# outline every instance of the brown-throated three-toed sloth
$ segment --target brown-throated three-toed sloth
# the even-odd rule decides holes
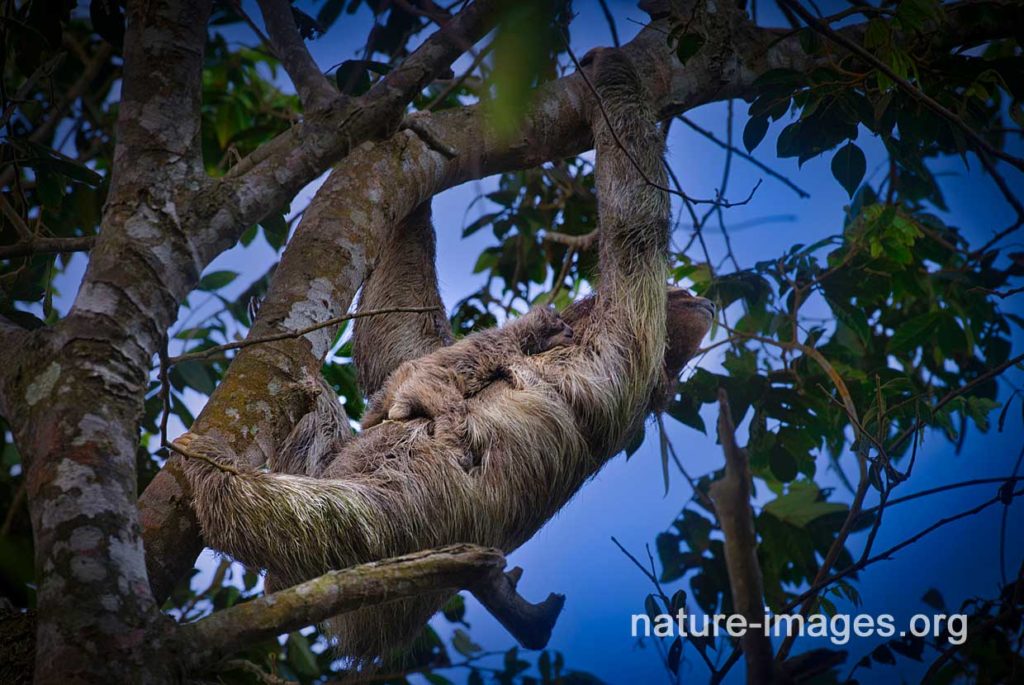
[[[546,307],[536,307],[502,327],[485,331],[469,336],[455,345],[441,349],[428,356],[401,364],[389,377],[383,388],[371,400],[361,423],[363,430],[376,426],[384,420],[408,421],[415,418],[438,419],[447,413],[460,417],[468,415],[464,402],[497,381],[511,379],[511,363],[526,355],[535,355],[573,342],[572,329],[556,311]],[[462,466],[469,469],[474,463],[468,459]]]
[[[358,370],[362,383],[384,403],[425,368],[429,376],[443,359],[491,351],[477,345],[486,336],[505,338],[501,358],[466,367],[476,385],[468,392],[461,376],[447,392],[460,398],[450,408],[434,403],[429,412],[399,410],[382,422],[394,405],[370,407],[373,426],[350,438],[343,414],[333,396],[319,400],[319,412],[303,420],[273,468],[289,473],[269,473],[246,469],[229,475],[197,459],[185,463],[206,543],[249,565],[267,569],[282,587],[338,568],[456,542],[477,543],[510,552],[531,537],[604,464],[619,451],[665,393],[669,381],[696,349],[712,321],[708,302],[666,287],[669,204],[665,193],[643,178],[664,186],[663,140],[633,64],[619,51],[601,51],[595,59],[593,80],[605,111],[592,107],[600,226],[600,279],[594,295],[569,306],[557,320],[571,328],[571,338],[529,349],[508,341],[523,339],[515,321],[496,331],[470,336],[450,348],[439,350],[449,333],[436,318],[420,314],[387,315],[359,320],[355,334],[356,362],[373,359]],[[437,300],[429,210],[419,209],[397,232],[431,262],[418,272],[401,268],[409,254],[386,244],[381,260],[365,286],[360,307],[379,306],[389,296]],[[368,657],[403,636],[400,627],[419,626],[438,605],[436,597],[348,613],[335,620],[343,653]],[[189,436],[190,447],[222,460],[232,458],[226,449],[198,436]],[[410,379],[384,380],[401,363],[437,349],[410,366]],[[398,318],[419,322],[399,331]],[[674,324],[666,344],[666,311]],[[414,382],[408,399],[419,401]]]

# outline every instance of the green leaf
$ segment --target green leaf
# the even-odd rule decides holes
[[[851,142],[838,150],[832,160],[831,167],[832,173],[852,198],[866,173],[866,159],[861,149]]]
[[[800,481],[792,483],[789,487],[789,492],[766,504],[764,510],[779,519],[801,528],[820,517],[831,513],[847,511],[847,505],[839,503],[820,501],[820,492],[817,485],[811,482]]]
[[[797,476],[798,472],[797,462],[793,455],[781,444],[776,444],[769,455],[769,466],[773,475],[780,481],[784,483],[791,481]]]
[[[300,633],[294,632],[289,634],[286,644],[289,665],[300,675],[308,677],[314,677],[320,675],[320,670],[317,664],[315,655],[311,651],[308,639]]]
[[[211,272],[203,276],[198,286],[199,289],[208,292],[218,290],[232,283],[239,274],[237,272],[226,270]]]
[[[461,628],[457,628],[454,634],[451,643],[453,648],[465,657],[470,657],[479,652],[482,651],[482,647],[474,642],[466,631]]]
[[[743,133],[743,142],[745,147],[748,152],[752,152],[763,139],[768,129],[769,125],[767,117],[756,117],[750,119],[745,126]]]
[[[667,659],[667,668],[674,674],[678,674],[683,648],[681,637],[677,636],[671,645],[668,652]]]
[[[79,162],[63,154],[44,145],[24,140],[17,140],[12,142],[18,153],[19,163],[23,166],[35,169],[46,169],[71,179],[94,187],[100,185],[103,176]]]
[[[204,394],[208,395],[212,393],[215,387],[214,382],[205,366],[197,361],[184,361],[173,368],[181,377],[188,386]]]
[[[903,354],[915,349],[931,338],[942,315],[937,312],[929,312],[914,317],[904,322],[889,341],[888,351],[893,354]]]

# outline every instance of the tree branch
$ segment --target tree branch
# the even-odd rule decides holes
[[[0,246],[0,259],[11,259],[47,253],[76,252],[91,250],[96,241],[96,236],[84,236],[80,237],[57,238],[36,237],[10,245]]]
[[[544,649],[550,640],[551,633],[565,602],[565,595],[552,593],[540,604],[532,604],[517,593],[517,584],[522,575],[522,568],[516,567],[507,573],[499,574],[488,578],[487,582],[476,585],[471,590],[478,600],[525,649]]]
[[[725,474],[712,484],[710,490],[717,517],[725,538],[724,550],[734,608],[735,612],[745,617],[748,624],[762,625],[765,620],[763,582],[757,555],[757,539],[754,527],[754,514],[750,503],[751,493],[751,476],[746,451],[736,443],[735,430],[725,389],[718,389],[719,415],[718,430],[725,457]],[[747,682],[755,684],[770,683],[776,679],[771,640],[762,630],[750,629],[739,639],[747,667]]]
[[[297,27],[290,4],[287,0],[258,0],[272,47],[292,82],[307,113],[327,108],[342,97],[323,74],[311,56]]]
[[[215,613],[194,623],[179,626],[177,636],[189,670],[196,671],[209,667],[256,642],[320,622],[347,611],[439,590],[456,590],[469,587],[500,574],[506,563],[500,551],[471,545],[454,545],[331,572],[301,584]]]
[[[199,203],[200,214],[194,222],[201,230],[196,243],[205,260],[233,244],[242,230],[291,200],[300,189],[365,141],[394,134],[403,120],[408,103],[440,73],[447,71],[458,57],[492,28],[507,0],[476,0],[427,39],[402,63],[365,94],[357,98],[335,100],[330,107],[312,113],[287,131],[261,147],[235,165],[225,177],[208,189]]]

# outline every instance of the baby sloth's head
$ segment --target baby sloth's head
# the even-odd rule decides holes
[[[563,319],[557,311],[547,307],[536,307],[526,314],[520,320],[524,325],[524,334],[520,341],[524,353],[529,355],[538,354],[557,347],[566,346],[574,344],[573,329]]]

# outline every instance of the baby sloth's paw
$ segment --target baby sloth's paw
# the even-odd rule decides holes
[[[410,399],[397,399],[390,407],[387,414],[387,419],[393,421],[401,421],[408,420],[415,417],[416,406]]]

